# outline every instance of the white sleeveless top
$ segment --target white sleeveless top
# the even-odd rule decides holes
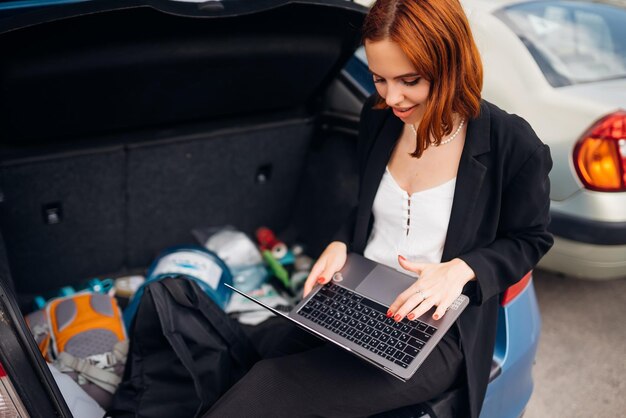
[[[398,185],[387,167],[381,181],[374,201],[372,210],[374,217],[373,227],[364,253],[365,257],[396,269],[402,272],[409,273],[399,265],[397,258],[399,254],[410,260],[433,263],[439,263],[441,260],[451,212],[456,181],[454,178],[436,187],[416,192],[410,195]]]

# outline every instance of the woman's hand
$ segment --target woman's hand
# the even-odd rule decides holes
[[[347,247],[345,243],[338,241],[334,241],[329,244],[317,260],[305,282],[304,286],[303,297],[307,296],[316,284],[324,284],[330,281],[333,275],[343,267],[347,258]]]
[[[465,284],[471,280],[475,279],[475,272],[462,260],[457,258],[447,262],[434,264],[426,263],[411,262],[398,255],[399,264],[405,269],[417,273],[419,278],[416,282],[398,296],[389,309],[388,315],[398,322],[406,316],[409,321],[418,318],[434,306],[438,307],[433,315],[433,319],[438,320],[443,316],[448,308],[456,299],[460,295]]]

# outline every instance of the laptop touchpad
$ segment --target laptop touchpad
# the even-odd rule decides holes
[[[397,297],[401,293],[414,283],[416,278],[403,274],[385,266],[378,265],[373,269],[355,289],[358,292],[387,306],[389,306]]]

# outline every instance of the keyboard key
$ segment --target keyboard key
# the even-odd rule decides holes
[[[390,356],[396,353],[396,349],[390,346],[389,345],[385,351],[385,355],[386,354]]]
[[[423,332],[416,329],[409,331],[409,335],[418,339],[424,342],[427,342],[430,338],[431,336]]]
[[[408,341],[406,342],[410,345],[420,350],[423,348],[424,344],[424,343],[414,338],[410,337]]]
[[[368,299],[364,299],[360,302],[364,305],[384,315],[386,315],[388,308],[374,301]]]
[[[404,361],[399,360],[395,360],[397,361],[394,361],[394,363],[399,365],[404,368],[408,368],[408,364],[403,362]]]
[[[414,357],[413,357],[409,355],[405,355],[405,356],[402,360],[403,362],[408,364],[409,363],[413,361]]]
[[[419,349],[416,348],[410,345],[407,345],[404,349],[403,351],[404,353],[413,357],[417,356],[418,352],[419,354]]]
[[[429,326],[428,327],[424,332],[432,336],[435,332],[437,329],[435,327]]]

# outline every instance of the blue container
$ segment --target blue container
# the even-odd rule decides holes
[[[211,298],[217,304],[224,310],[230,300],[233,292],[225,284],[233,285],[233,276],[227,265],[213,252],[199,246],[176,246],[168,249],[161,253],[157,259],[153,262],[147,273],[146,280],[134,295],[124,312],[124,321],[128,329],[136,312],[145,287],[150,283],[168,277],[182,275],[196,282]]]

